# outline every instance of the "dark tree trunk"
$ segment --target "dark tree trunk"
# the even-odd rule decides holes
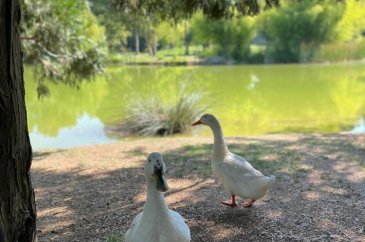
[[[190,43],[186,41],[185,42],[185,55],[188,56],[189,54],[189,49]]]
[[[0,0],[0,242],[27,242],[36,240],[36,214],[34,192],[32,188],[30,175],[29,171],[31,166],[32,152],[28,134],[24,92],[23,72],[21,46],[19,36],[20,7],[18,0]]]

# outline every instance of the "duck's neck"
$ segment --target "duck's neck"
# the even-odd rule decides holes
[[[148,181],[147,184],[147,198],[145,203],[143,212],[143,216],[152,216],[150,215],[156,216],[156,214],[159,216],[163,216],[163,215],[168,213],[168,208],[166,203],[162,192],[157,191],[156,186],[153,181]]]
[[[223,160],[224,156],[227,154],[228,150],[227,146],[226,146],[222,129],[218,121],[215,123],[214,123],[210,126],[213,132],[214,137],[213,152],[213,157],[215,158],[217,158],[213,160]]]

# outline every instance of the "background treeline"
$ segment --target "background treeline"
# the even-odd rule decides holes
[[[210,57],[220,57],[211,60],[221,61],[257,63],[283,63],[321,61],[340,61],[365,57],[365,44],[364,40],[365,28],[365,1],[349,0],[345,1],[341,4],[336,4],[332,1],[281,1],[281,8],[274,8],[256,17],[243,17],[238,15],[222,20],[215,20],[209,19],[198,13],[177,23],[165,22],[145,13],[137,16],[126,13],[118,12],[110,2],[99,0],[90,0],[91,11],[96,15],[99,22],[104,27],[110,53],[147,53],[151,56],[156,56],[160,57],[192,55],[205,58]]]
[[[268,10],[257,16],[242,16],[238,13],[221,20],[212,20],[198,13],[174,22],[164,20],[147,12],[130,13],[126,11],[117,10],[112,1],[98,0],[56,1],[36,0],[24,0],[23,4],[25,20],[23,26],[27,38],[33,38],[37,41],[24,41],[26,55],[29,60],[38,60],[41,64],[54,63],[52,59],[63,56],[57,60],[69,65],[49,66],[44,70],[40,70],[39,74],[67,77],[64,73],[75,73],[71,70],[60,71],[58,67],[75,69],[91,74],[98,69],[100,56],[106,56],[108,61],[117,62],[121,61],[134,62],[175,61],[203,61],[214,63],[287,63],[355,60],[365,58],[365,0],[349,0],[340,2],[332,0],[280,1],[281,7]],[[65,51],[52,55],[52,49]],[[39,17],[39,26],[33,21]],[[44,31],[49,30],[45,36]],[[58,9],[51,13],[52,9]]]

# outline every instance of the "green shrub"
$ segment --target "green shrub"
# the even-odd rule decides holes
[[[299,62],[301,57],[301,48],[305,45],[306,51],[304,59],[310,59],[312,55],[320,45],[329,41],[335,37],[335,28],[343,13],[341,4],[334,4],[330,1],[323,1],[309,0],[288,4],[277,10],[272,10],[263,16],[260,23],[261,31],[267,36],[269,41],[267,51],[267,56],[275,62]]]
[[[238,17],[236,16],[231,19],[212,20],[204,17],[200,14],[198,14],[193,17],[191,26],[192,32],[192,40],[194,44],[206,46],[211,48],[205,48],[203,55],[208,56],[218,55],[232,60],[241,61],[245,60],[249,53],[249,43],[253,35],[253,18],[247,17]]]
[[[165,102],[159,97],[150,97],[146,98],[140,97],[136,97],[131,102],[130,107],[127,111],[128,115],[123,125],[128,132],[138,135],[147,136],[161,135],[163,136],[190,131],[192,122],[203,114],[206,110],[206,106],[202,105],[201,102],[203,98],[203,93],[199,92],[188,92],[185,84],[184,83],[176,99],[169,102]]]

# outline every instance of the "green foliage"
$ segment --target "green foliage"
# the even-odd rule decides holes
[[[174,24],[169,23],[165,21],[166,22],[163,22],[159,23],[156,29],[157,35],[159,39],[159,43],[164,47],[168,47],[181,46],[183,45],[184,35],[184,31],[185,31],[184,27],[184,23],[182,22]]]
[[[127,49],[132,50],[131,46],[135,52],[139,53],[140,49],[133,43],[132,47],[127,38],[136,38],[141,42],[142,38],[144,44],[142,47],[148,49],[153,56],[157,49],[157,41],[156,28],[160,21],[158,17],[145,11],[134,11],[132,12],[127,9],[118,11],[112,1],[96,0],[90,0],[92,11],[101,19],[101,23],[105,26],[108,39],[110,39],[109,48],[112,51],[119,51]]]
[[[343,6],[334,3],[334,1],[326,1],[311,0],[307,1],[302,1],[284,6],[276,11],[270,11],[263,16],[260,30],[268,37],[269,41],[268,55],[272,58],[274,62],[299,62],[301,54],[301,48],[304,46],[312,51],[308,52],[309,58],[317,46],[330,40],[333,36],[336,25],[340,18],[342,13],[341,9]]]
[[[185,53],[188,54],[188,50],[192,37],[191,32],[186,29],[182,39],[180,36],[180,28],[176,28],[174,40],[171,41],[173,35],[167,34],[171,31],[161,31],[161,28],[165,30],[163,26],[156,27],[163,20],[169,20],[169,22],[174,22],[175,26],[179,27],[181,19],[188,19],[196,12],[201,11],[206,17],[217,19],[224,17],[231,17],[239,12],[245,15],[257,14],[262,8],[268,8],[279,5],[279,0],[265,0],[265,2],[257,0],[246,0],[234,1],[228,0],[190,1],[168,0],[169,1],[153,0],[131,1],[125,0],[114,0],[123,16],[128,16],[126,23],[136,31],[133,35],[138,37],[143,32],[147,45],[149,51],[151,55],[156,55],[158,43],[164,46],[174,46],[177,42],[176,35],[180,43],[184,43],[186,47]],[[241,58],[242,52],[240,44],[233,47],[237,49],[238,57],[234,58]],[[224,52],[224,50],[218,50],[219,53]],[[92,0],[96,2],[101,0]],[[157,38],[160,38],[160,43]],[[137,54],[139,52],[136,48]]]
[[[195,12],[202,11],[204,15],[210,18],[218,19],[223,17],[232,16],[238,12],[245,15],[250,15],[257,14],[262,9],[270,8],[279,5],[279,0],[267,0],[263,1],[259,0],[196,0],[192,1],[170,0],[142,0],[138,1],[122,0],[115,0],[121,10],[127,11],[147,13],[157,15],[162,19],[172,19],[176,21],[193,15]]]
[[[336,26],[337,37],[339,41],[356,41],[361,40],[365,31],[365,1],[361,0],[362,1],[356,0],[348,0],[343,4],[345,4],[344,8],[345,8],[343,16]]]
[[[126,17],[122,16],[121,12],[117,11],[112,1],[98,0],[89,0],[90,4],[91,11],[96,15],[101,25],[105,26],[105,33],[109,50],[114,52],[124,50],[127,43],[127,37],[131,35],[132,30],[127,27],[125,23]]]
[[[187,82],[184,82],[176,99],[166,103],[162,98],[155,96],[144,98],[140,97],[136,97],[132,100],[129,108],[127,111],[128,115],[125,122],[125,126],[129,132],[139,135],[145,136],[164,135],[162,136],[171,135],[177,133],[184,133],[190,130],[192,122],[200,116],[206,111],[206,107],[201,104],[204,95],[200,92],[193,92],[189,93],[187,89]]]
[[[192,21],[193,43],[207,46],[212,45],[212,54],[222,56],[228,59],[242,60],[249,54],[249,42],[252,38],[253,32],[252,24],[253,22],[252,18],[246,17],[237,17],[230,19],[215,20],[215,21],[207,19],[200,14],[193,17]]]
[[[121,236],[117,235],[109,235],[106,239],[106,241],[104,242],[124,242],[124,240]]]
[[[103,63],[102,42],[104,42],[104,31],[90,11],[88,6],[88,2],[84,0],[72,1],[23,0],[22,3],[22,22],[21,26],[22,44],[25,55],[25,62],[33,65],[35,69],[36,80],[38,83],[38,90],[40,95],[46,95],[50,92],[45,84],[43,83],[46,78],[55,81],[60,81],[73,86],[78,86],[80,80],[92,78],[97,73],[101,71]]]
[[[130,1],[118,0],[114,1],[119,8],[120,14],[116,14],[115,10],[110,2],[101,0],[91,0],[93,12],[100,17],[101,21],[106,28],[107,35],[109,40],[109,47],[120,47],[126,43],[123,41],[119,41],[114,37],[119,36],[119,40],[124,39],[128,36],[138,39],[142,38],[143,48],[146,47],[151,55],[155,55],[157,51],[157,45],[160,48],[169,48],[179,46],[185,44],[186,49],[184,54],[188,54],[188,48],[192,39],[192,33],[189,29],[188,19],[196,12],[200,12],[209,18],[218,19],[224,17],[228,17],[237,16],[237,14],[250,15],[258,13],[262,9],[264,9],[279,5],[279,0],[268,0],[262,1],[254,0],[232,1],[228,0],[220,1],[180,1],[172,0],[166,1],[154,0]],[[247,44],[248,36],[247,38],[248,25],[245,24],[239,27],[243,23],[243,19],[229,21],[215,22],[215,42],[218,42],[214,48],[213,54],[220,55],[230,59],[236,59],[241,60],[247,53],[248,48]],[[130,41],[127,44],[129,48],[133,45],[136,53],[140,53],[134,42]],[[173,20],[168,23],[160,20]],[[228,36],[223,39],[218,38],[222,36]],[[216,33],[223,29],[223,33]],[[118,49],[109,48],[113,51]],[[220,26],[223,22],[225,26]],[[182,22],[183,18],[186,22]]]
[[[289,1],[281,0],[281,8],[271,8],[255,18],[241,16],[254,13],[265,8],[262,0],[262,7],[255,1],[201,1],[188,2],[171,0],[161,2],[157,0],[129,1],[115,0],[120,9],[116,10],[111,2],[100,0],[92,0],[94,12],[106,26],[110,47],[115,43],[118,48],[110,48],[110,50],[115,51],[128,49],[140,53],[135,49],[135,38],[139,39],[141,50],[147,49],[150,55],[165,56],[174,56],[188,53],[185,49],[177,54],[174,50],[190,46],[191,40],[193,45],[198,46],[203,50],[198,53],[201,57],[221,56],[228,60],[243,61],[249,63],[278,62],[308,62],[316,55],[319,47],[325,44],[338,41],[348,41],[359,42],[363,36],[365,23],[365,12],[364,1],[351,0],[347,1],[327,0]],[[266,41],[259,52],[252,52],[252,40],[258,39]],[[277,6],[278,1],[266,1],[267,7]],[[165,53],[161,55],[157,53],[157,49]],[[253,39],[255,33],[259,38]],[[115,27],[121,26],[119,30]],[[227,18],[215,20],[223,17]],[[112,36],[120,36],[116,38]]]

